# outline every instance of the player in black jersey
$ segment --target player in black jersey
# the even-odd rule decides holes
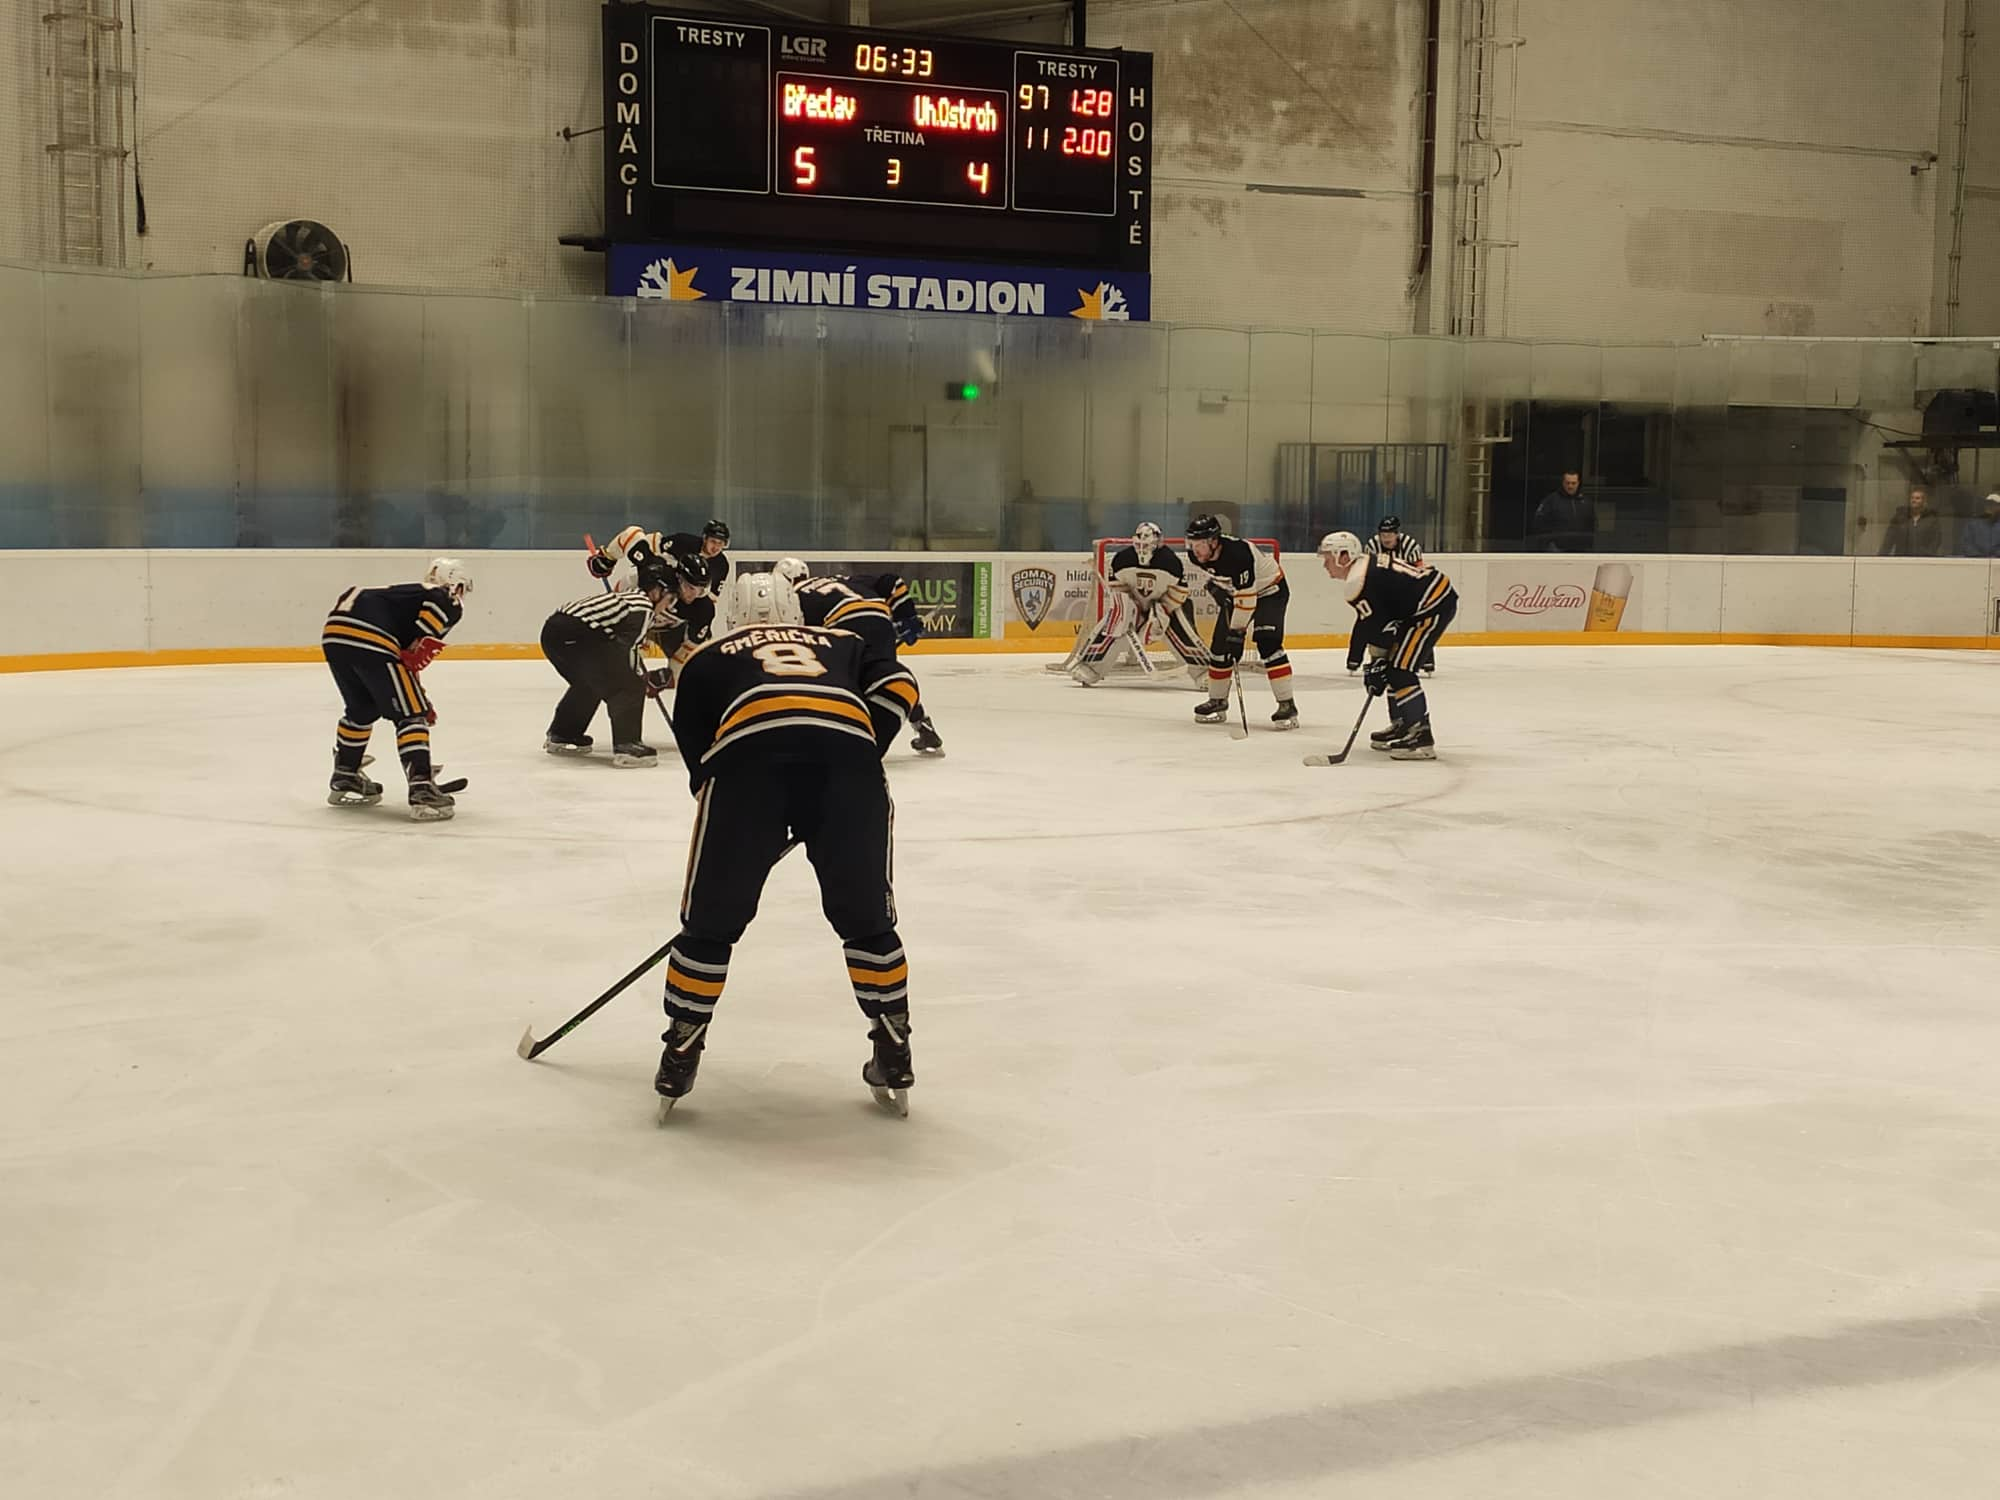
[[[897,574],[813,578],[802,560],[788,556],[774,565],[773,576],[792,587],[804,623],[854,631],[894,655],[899,643],[909,644],[922,635],[922,625],[906,585]],[[942,755],[944,746],[933,720],[920,699],[910,705],[911,747],[920,754]]]
[[[646,695],[672,683],[671,667],[647,673],[641,652],[648,639],[677,646],[688,628],[680,611],[694,609],[712,611],[712,604],[700,587],[656,556],[647,555],[637,566],[637,588],[591,594],[562,606],[547,619],[540,635],[543,654],[570,686],[554,711],[543,748],[555,755],[589,755],[593,742],[587,730],[601,703],[607,710],[613,734],[614,766],[641,767],[657,763],[656,751],[644,743],[643,718]]]
[[[730,539],[729,526],[715,518],[706,525],[701,534],[649,532],[637,525],[628,525],[586,559],[590,573],[599,579],[611,577],[620,562],[631,562],[635,567],[647,556],[664,557],[686,576],[698,582],[711,599],[721,600],[732,573],[725,549]]]
[[[863,1069],[864,1080],[885,1107],[907,1114],[906,1092],[914,1083],[909,1046],[907,966],[898,932],[891,879],[893,812],[880,760],[917,697],[916,684],[878,635],[804,625],[790,587],[769,573],[739,577],[735,605],[740,628],[699,650],[683,669],[677,695],[676,738],[698,800],[679,931],[669,950],[665,1005],[669,1025],[655,1085],[663,1114],[692,1088],[714,1009],[725,985],[732,948],[755,915],[768,872],[794,843],[803,843],[818,878],[823,912],[842,940],[855,999],[871,1024],[873,1055]]]
[[[385,718],[396,724],[397,748],[407,780],[410,817],[420,821],[446,820],[454,815],[454,798],[435,784],[428,730],[437,717],[418,676],[444,647],[444,636],[462,619],[464,595],[472,588],[470,573],[459,559],[439,556],[429,566],[421,582],[376,588],[350,588],[341,594],[323,626],[321,648],[343,699],[344,711],[338,723],[328,804],[370,806],[379,802],[384,788],[361,774],[374,723]]]
[[[1135,527],[1132,541],[1112,555],[1107,568],[1104,614],[1092,630],[1084,632],[1065,667],[1079,684],[1090,688],[1103,680],[1105,662],[1121,642],[1127,642],[1149,672],[1152,664],[1143,660],[1146,632],[1153,623],[1161,623],[1166,640],[1197,686],[1206,682],[1209,654],[1199,641],[1185,570],[1178,555],[1162,539],[1160,527],[1148,521]]]
[[[1282,643],[1290,589],[1274,556],[1241,539],[1224,534],[1219,521],[1211,515],[1199,515],[1189,522],[1187,533],[1190,561],[1209,575],[1207,588],[1218,604],[1218,617],[1211,643],[1207,700],[1194,709],[1198,722],[1217,723],[1227,720],[1229,686],[1244,650],[1246,631],[1254,640],[1278,705],[1271,722],[1280,730],[1298,727],[1298,712],[1291,683],[1292,669]]]
[[[1335,532],[1322,538],[1317,549],[1328,577],[1342,582],[1344,595],[1356,612],[1356,635],[1374,655],[1363,676],[1370,693],[1388,693],[1392,726],[1371,736],[1372,745],[1400,760],[1436,759],[1426,697],[1416,668],[1456,616],[1457,595],[1449,577],[1432,566],[1409,564],[1389,555],[1368,556],[1352,532]]]
[[[1424,566],[1424,554],[1416,538],[1402,531],[1399,517],[1392,515],[1383,518],[1378,524],[1377,532],[1364,543],[1364,552],[1371,557],[1384,555],[1414,566]],[[1362,664],[1363,643],[1357,638],[1351,639],[1347,664],[1349,672],[1357,671]],[[1427,674],[1435,672],[1434,650],[1416,665],[1419,671]]]

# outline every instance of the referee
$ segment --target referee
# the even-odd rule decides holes
[[[655,765],[658,753],[643,741],[643,707],[649,684],[640,651],[649,635],[681,623],[674,605],[702,597],[701,587],[689,583],[664,560],[654,555],[638,565],[637,589],[593,594],[564,605],[548,618],[541,633],[542,652],[570,686],[556,707],[545,740],[545,751],[557,755],[588,755],[594,742],[587,731],[601,703],[606,708],[611,724],[615,765],[623,768]]]

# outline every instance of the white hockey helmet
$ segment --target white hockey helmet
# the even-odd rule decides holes
[[[767,572],[740,575],[736,581],[733,621],[739,627],[761,624],[799,625],[804,621],[793,586],[787,580]]]
[[[1337,559],[1342,557],[1353,558],[1363,555],[1362,543],[1353,532],[1343,530],[1329,533],[1322,537],[1317,548],[1318,554],[1332,554]]]
[[[808,565],[801,559],[789,556],[779,560],[772,569],[773,576],[794,587],[811,574]]]
[[[1133,533],[1133,543],[1139,562],[1143,566],[1149,565],[1155,552],[1162,542],[1162,533],[1159,526],[1150,522],[1139,523]]]
[[[470,571],[461,559],[449,556],[438,556],[431,561],[422,579],[424,587],[444,589],[455,599],[462,599],[473,587]]]

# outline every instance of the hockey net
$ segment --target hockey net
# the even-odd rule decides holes
[[[1142,635],[1145,658],[1142,662],[1123,642],[1100,664],[1107,677],[1150,678],[1157,674],[1162,681],[1185,682],[1181,666],[1158,625],[1149,621]],[[1077,647],[1066,661],[1048,663],[1049,672],[1065,672],[1073,665],[1082,647],[1104,618],[1111,560],[1119,550],[1134,544],[1131,537],[1097,538],[1092,545],[1093,594],[1090,618],[1083,622]],[[1216,601],[1194,579],[1201,576],[1200,566],[1191,559],[1185,537],[1162,538],[1190,572],[1190,591],[1199,635],[1204,644],[1212,639],[1217,612]],[[1281,552],[1274,538],[1246,538],[1252,545],[1282,563]],[[1254,652],[1247,652],[1238,666],[1251,671],[1263,670]]]

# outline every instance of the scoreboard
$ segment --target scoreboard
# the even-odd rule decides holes
[[[612,242],[684,239],[1007,259],[1144,272],[1150,269],[1152,57],[1146,53],[1026,45],[677,13],[642,5],[609,4],[604,7],[606,238]]]

